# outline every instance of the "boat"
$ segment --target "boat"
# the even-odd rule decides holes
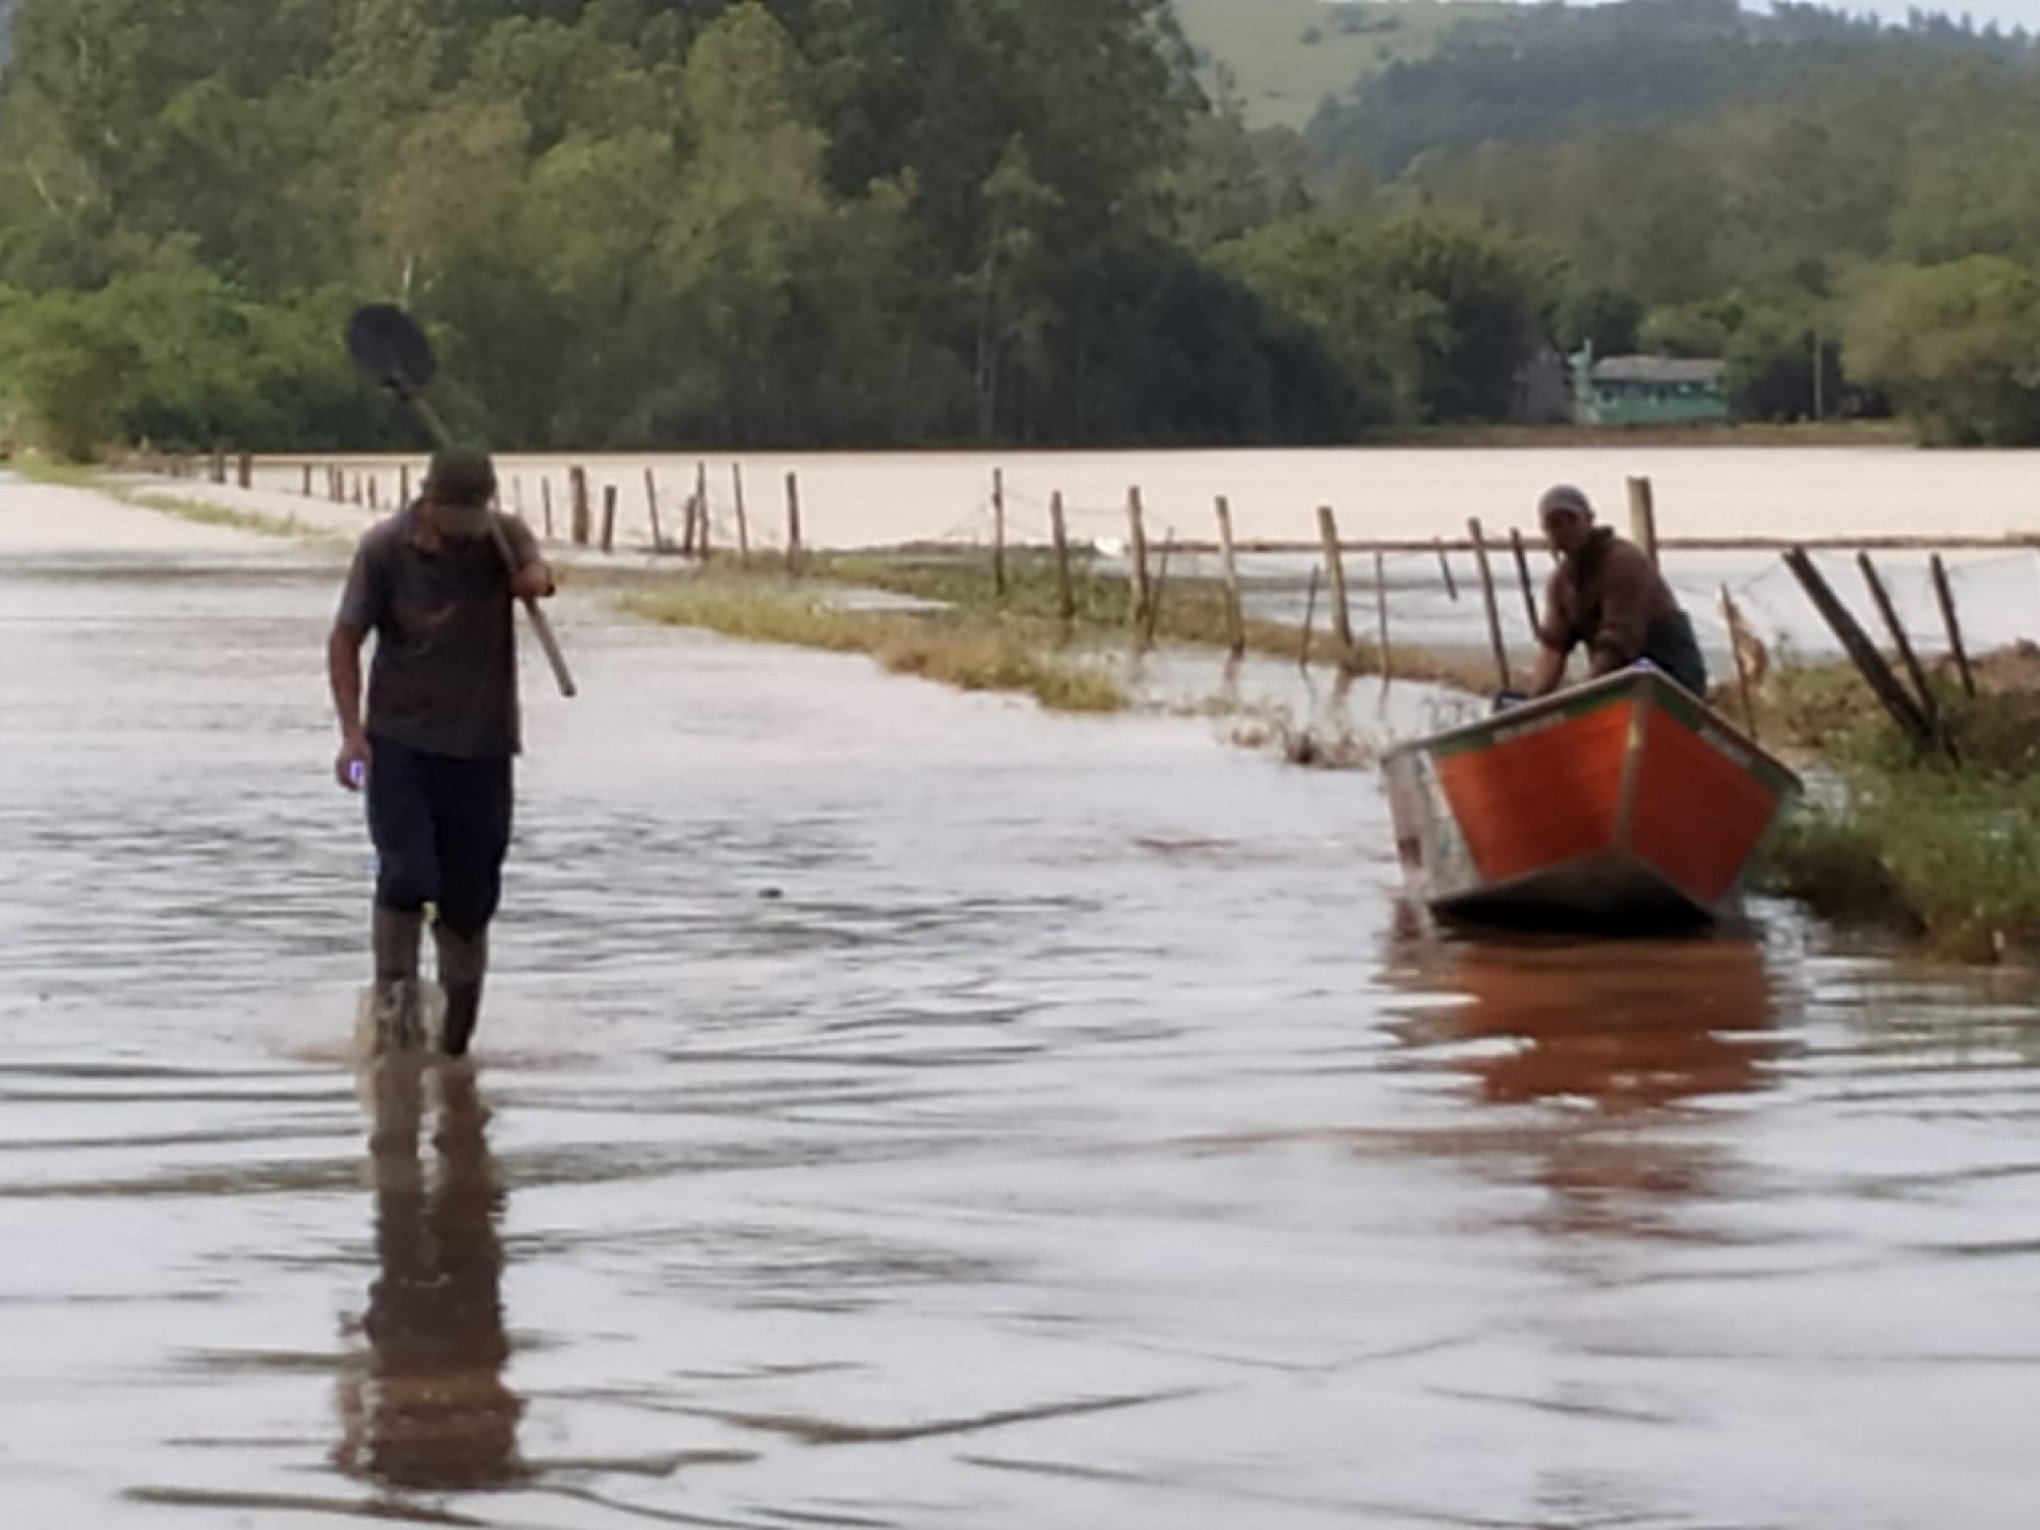
[[[1748,868],[1801,785],[1793,773],[1732,724],[1659,670],[1636,666],[1397,747],[1384,753],[1382,766],[1404,878],[1413,896],[1443,918],[1523,925],[1552,925],[1608,931],[1704,924],[1738,914]]]

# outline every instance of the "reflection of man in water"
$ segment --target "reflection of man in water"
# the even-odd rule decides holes
[[[464,1067],[434,1071],[441,1102],[434,1140],[440,1160],[429,1180],[418,1149],[426,1081],[416,1060],[392,1055],[373,1065],[374,1123],[370,1146],[375,1188],[378,1271],[361,1325],[369,1349],[350,1364],[337,1401],[344,1435],[335,1457],[342,1469],[387,1486],[446,1491],[500,1486],[521,1477],[515,1435],[523,1404],[503,1383],[508,1351],[500,1292],[502,1257],[497,1228],[503,1204],[485,1138],[486,1117],[471,1073]]]

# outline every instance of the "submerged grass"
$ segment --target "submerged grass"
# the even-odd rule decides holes
[[[675,584],[627,592],[619,600],[627,612],[669,624],[704,628],[746,640],[870,654],[888,670],[944,682],[966,690],[1015,692],[1032,696],[1046,709],[1069,712],[1107,713],[1125,709],[1129,700],[1118,678],[1096,660],[1058,647],[1053,636],[1023,621],[999,621],[957,611],[918,612],[852,609],[785,578],[742,572],[714,572]]]
[[[294,516],[252,511],[207,502],[151,493],[124,493],[101,486],[102,490],[131,504],[199,524],[218,526],[275,537],[291,538],[312,545],[340,547],[352,545],[352,539],[340,532],[299,520]]]
[[[813,569],[838,580],[941,603],[961,611],[1038,622],[1052,631],[1061,627],[1059,586],[1052,552],[1039,549],[1015,549],[1007,555],[1005,589],[1001,593],[990,567],[980,559],[844,554],[817,559]],[[1296,661],[1309,649],[1312,659],[1359,675],[1391,672],[1399,679],[1437,683],[1479,693],[1493,688],[1493,670],[1486,660],[1391,645],[1387,653],[1374,641],[1360,638],[1342,657],[1322,603],[1314,629],[1250,616],[1242,624],[1247,651]],[[1224,648],[1231,641],[1224,590],[1209,581],[1161,580],[1150,634],[1154,641]],[[1131,635],[1131,584],[1126,574],[1099,569],[1091,555],[1072,553],[1070,629],[1123,640]]]

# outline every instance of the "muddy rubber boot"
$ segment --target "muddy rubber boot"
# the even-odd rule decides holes
[[[487,931],[464,937],[440,924],[435,924],[434,933],[439,955],[439,979],[445,995],[445,1010],[441,1041],[442,1051],[449,1057],[464,1057],[468,1052],[478,1020],[483,981],[487,963]]]
[[[377,906],[373,913],[372,937],[375,971],[373,995],[374,1026],[378,1043],[386,1049],[411,1050],[424,1043],[424,1006],[418,971],[423,919],[422,911],[404,911]]]

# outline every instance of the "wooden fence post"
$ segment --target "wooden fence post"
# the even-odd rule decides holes
[[[654,553],[662,551],[664,543],[660,522],[655,470],[647,466],[644,475],[651,540]]]
[[[1446,549],[1441,538],[1434,538],[1435,545],[1443,579],[1449,598],[1456,602],[1458,598],[1458,592]]]
[[[1860,626],[1817,569],[1804,547],[1796,546],[1783,555],[1784,560],[1878,699],[1913,744],[1922,751],[1932,746],[1936,734]]]
[[[1529,570],[1525,546],[1520,530],[1512,527],[1510,534],[1514,561],[1518,572],[1530,631],[1534,637],[1539,632],[1540,624],[1532,578]]]
[[[569,471],[571,518],[571,538],[574,545],[586,546],[591,538],[590,509],[586,469],[579,465],[573,465]]]
[[[1723,584],[1720,589],[1720,600],[1729,634],[1731,647],[1745,723],[1752,739],[1761,742],[1743,641],[1743,625],[1741,616],[1727,585]]]
[[[1299,657],[1299,670],[1307,675],[1311,651],[1311,642],[1318,589],[1321,575],[1320,566],[1315,562],[1310,566],[1307,593],[1305,620],[1303,625]]]
[[[600,537],[600,550],[606,554],[613,550],[618,491],[614,484],[605,484],[603,488],[603,507]]]
[[[748,531],[743,480],[741,464],[734,461],[731,466],[733,491],[740,561],[747,561],[749,556]]]
[[[541,489],[543,520],[543,537],[550,542],[554,537],[553,506],[549,475],[541,478]]]
[[[1050,503],[1050,517],[1058,591],[1058,611],[1061,620],[1067,623],[1075,617],[1075,605],[1069,558],[1069,547],[1063,497],[1061,490],[1052,492]]]
[[[1388,684],[1392,675],[1392,666],[1389,627],[1388,593],[1385,572],[1385,556],[1378,548],[1373,554],[1378,623],[1379,658],[1383,686]]]
[[[1468,527],[1482,589],[1485,612],[1493,656],[1495,660],[1501,689],[1508,690],[1513,687],[1505,644],[1502,633],[1498,600],[1481,523],[1477,517],[1469,519]]]
[[[400,464],[399,471],[399,491],[398,502],[399,506],[408,506],[411,500],[410,479],[410,469],[408,463]]]
[[[1137,485],[1128,488],[1127,511],[1129,523],[1129,580],[1130,594],[1129,623],[1138,631],[1144,623],[1150,599],[1146,535],[1143,522],[1143,504],[1141,489]]]
[[[1977,695],[1977,688],[1965,647],[1950,584],[1942,557],[1938,552],[1930,557],[1930,573],[1965,696],[1973,698]]]
[[[1353,655],[1353,642],[1346,585],[1334,511],[1330,505],[1319,505],[1317,515],[1328,586],[1331,595],[1333,631],[1341,649],[1340,662],[1342,667],[1350,666]]]
[[[1938,731],[1939,725],[1938,706],[1926,676],[1886,589],[1867,551],[1859,551],[1857,558],[1858,565],[1876,606],[1916,691],[1921,714]]]
[[[994,467],[992,476],[993,538],[992,558],[994,591],[998,597],[1004,598],[1007,588],[1005,558],[1005,502],[1002,469]]]
[[[243,490],[253,489],[253,459],[251,453],[244,451],[239,454],[237,465],[237,486]]]
[[[789,471],[785,477],[788,536],[786,554],[786,565],[790,575],[799,573],[801,550],[801,516],[797,472]]]
[[[1646,553],[1655,568],[1660,563],[1652,484],[1648,477],[1631,477],[1626,480],[1632,541]]]
[[[697,459],[693,507],[695,523],[691,525],[686,539],[688,547],[704,559],[708,556],[709,529],[709,501],[705,461]]]
[[[311,464],[308,462],[302,465],[301,474],[301,493],[303,497],[310,498],[313,493],[313,469]]]
[[[1228,497],[1221,495],[1216,497],[1215,510],[1220,537],[1223,582],[1230,653],[1236,659],[1244,653],[1246,645],[1241,594],[1237,566],[1233,526]]]

